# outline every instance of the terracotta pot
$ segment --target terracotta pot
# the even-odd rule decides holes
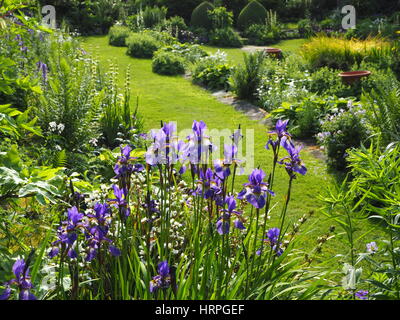
[[[269,55],[273,56],[277,58],[280,58],[282,53],[282,50],[278,48],[269,48],[265,49],[265,52]]]
[[[339,74],[339,75],[342,79],[343,82],[350,85],[354,83],[359,81],[362,77],[367,77],[372,73],[369,71],[351,71],[349,72],[344,72]]]

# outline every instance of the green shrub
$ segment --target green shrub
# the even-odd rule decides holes
[[[142,15],[143,23],[145,28],[151,28],[161,23],[165,20],[167,12],[167,8],[165,7],[159,7],[155,6],[153,7],[147,7],[142,11]]]
[[[274,38],[274,34],[273,34],[268,26],[264,24],[260,25],[261,24],[253,24],[246,29],[244,33],[244,36],[248,38],[248,44],[259,45],[266,45],[274,43],[278,40]]]
[[[210,10],[208,13],[210,20],[211,18],[213,29],[220,29],[232,27],[233,23],[233,13],[228,11],[225,7],[218,7],[213,10]]]
[[[43,94],[32,100],[31,103],[39,119],[38,122],[47,137],[52,136],[57,136],[58,141],[57,145],[68,151],[84,150],[90,139],[97,137],[97,122],[99,114],[101,114],[103,105],[100,92],[102,88],[101,78],[98,67],[98,63],[91,58],[78,58],[77,53],[79,48],[77,43],[63,39],[59,40],[58,35],[45,42],[48,44],[47,56],[46,59],[49,70],[54,70],[48,79],[48,83],[45,90],[43,90]],[[54,130],[54,124],[57,124],[57,130]]]
[[[109,44],[115,46],[126,46],[125,42],[130,33],[130,29],[129,28],[124,26],[114,25],[114,26],[110,28],[108,36],[109,36]]]
[[[231,28],[225,28],[221,29],[215,29],[211,31],[210,36],[210,44],[217,46],[226,47],[240,47],[244,46],[238,34]]]
[[[207,29],[211,29],[212,27],[212,21],[210,17],[209,16],[208,11],[215,9],[214,5],[209,2],[205,1],[206,2],[203,2],[193,10],[192,16],[191,19],[191,26],[195,27],[199,27]]]
[[[311,92],[317,93],[321,95],[335,95],[341,97],[358,96],[356,85],[351,86],[345,85],[339,76],[339,71],[327,67],[323,67],[311,74],[311,79],[309,88]]]
[[[333,19],[329,18],[322,20],[319,24],[320,28],[323,29],[332,29],[336,28],[337,24],[336,23]]]
[[[303,19],[298,22],[298,31],[301,37],[309,37],[313,34],[313,30],[312,23],[310,19]]]
[[[167,31],[173,34],[175,34],[180,31],[184,31],[188,30],[188,26],[186,25],[185,21],[182,17],[178,16],[174,16],[166,20],[160,25],[162,30]]]
[[[207,56],[209,54],[198,45],[193,45],[186,43],[180,44],[182,43],[178,43],[172,45],[163,47],[158,51],[169,52],[170,52],[178,55],[185,59],[185,61],[189,62],[190,63],[194,63],[200,59]]]
[[[217,53],[213,55],[202,58],[194,65],[192,72],[192,81],[197,84],[203,85],[211,89],[223,89],[227,90],[229,86],[229,79],[231,72],[231,68],[226,62],[226,54],[217,50]]]
[[[345,170],[347,165],[348,150],[352,148],[357,148],[364,142],[369,135],[369,131],[366,125],[365,112],[360,105],[353,105],[350,101],[348,108],[339,110],[333,115],[328,115],[322,123],[321,128],[322,132],[318,136],[319,141],[325,147],[328,158],[328,162],[330,166],[338,170]]]
[[[163,44],[150,35],[149,34],[145,34],[133,33],[126,39],[126,43],[128,47],[127,54],[134,57],[141,58],[150,58],[153,56],[154,52],[158,50]]]
[[[321,125],[326,116],[335,114],[339,109],[347,109],[348,99],[340,98],[333,96],[325,96],[309,95],[294,102],[283,102],[281,106],[271,111],[271,115],[274,120],[281,119],[289,119],[289,132],[294,136],[300,138],[312,138],[321,131]]]
[[[104,108],[99,120],[99,124],[101,135],[101,142],[106,146],[110,148],[114,148],[118,146],[126,140],[133,140],[135,134],[137,135],[142,129],[142,122],[141,118],[137,112],[137,105],[134,113],[130,101],[130,68],[128,67],[126,71],[124,90],[119,90],[117,85],[119,76],[118,70],[116,66],[111,64],[104,81],[104,88],[101,94]]]
[[[378,134],[380,138],[384,143],[388,144],[393,141],[400,141],[400,85],[398,81],[389,78],[387,81],[375,84],[375,88],[369,92],[365,92],[362,100],[368,113],[367,112],[368,120],[373,126],[374,133]]]
[[[263,5],[257,1],[253,0],[249,4],[245,6],[239,15],[238,19],[238,23],[237,23],[240,30],[244,30],[248,27],[253,24],[263,24],[265,21],[267,17],[267,11]]]
[[[390,199],[393,199],[393,195],[398,193],[398,181],[400,174],[400,142],[395,142],[388,145],[383,149],[377,144],[371,144],[367,149],[364,145],[357,149],[349,151],[348,164],[353,178],[350,184],[354,194],[355,202],[363,198],[360,208],[366,210],[368,214],[378,215],[387,212],[391,212],[396,209],[392,207]]]
[[[276,108],[280,108],[283,102],[295,103],[300,100],[309,95],[308,87],[310,79],[308,70],[306,68],[300,56],[292,54],[288,56],[281,60],[280,60],[267,56],[264,62],[260,83],[257,89],[257,97],[260,106],[267,111],[273,110]]]
[[[164,75],[170,75],[185,74],[185,62],[183,58],[177,54],[170,52],[161,51],[157,51],[154,55],[152,63],[152,68],[153,72]]]
[[[145,29],[147,30],[142,31],[142,34],[147,35],[152,37],[162,44],[163,45],[171,45],[177,43],[178,43],[177,39],[169,33],[164,31],[151,30]]]
[[[264,53],[261,51],[244,55],[244,63],[236,67],[232,75],[231,84],[233,92],[241,99],[248,99],[253,100],[255,99],[255,95],[260,84],[262,76],[263,64],[265,57]]]

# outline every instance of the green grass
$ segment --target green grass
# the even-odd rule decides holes
[[[243,57],[244,51],[239,48],[221,48],[207,45],[203,45],[202,48],[209,53],[212,54],[216,53],[219,50],[226,52],[227,54],[228,61],[233,64],[239,64],[243,62]],[[308,41],[305,39],[292,39],[290,40],[283,40],[271,46],[272,47],[279,48],[285,52],[294,52],[298,51],[303,44]]]
[[[126,48],[108,46],[108,40],[106,36],[82,38],[84,49],[91,53],[106,67],[111,61],[118,65],[120,73],[120,84],[123,85],[125,70],[130,64],[132,75],[132,105],[136,100],[136,96],[139,96],[139,110],[145,121],[145,129],[159,128],[161,120],[166,121],[177,121],[178,131],[191,128],[193,120],[204,120],[210,129],[222,129],[227,128],[233,130],[240,124],[245,135],[247,129],[254,130],[254,166],[261,168],[268,173],[270,169],[272,152],[264,149],[267,141],[267,128],[255,121],[251,120],[243,114],[234,110],[233,107],[221,103],[206,90],[195,85],[183,77],[179,76],[161,76],[152,72],[151,59],[135,59],[126,55]],[[317,212],[310,221],[314,226],[314,231],[305,239],[304,249],[310,249],[315,246],[317,236],[327,232],[332,222],[326,220],[318,210],[321,204],[317,199],[317,195],[335,179],[327,173],[325,162],[316,158],[305,149],[302,153],[302,157],[308,169],[308,173],[304,176],[300,176],[295,181],[288,213],[288,220],[293,222],[303,215],[313,209]],[[278,169],[274,190],[276,194],[275,200],[282,204],[285,196],[288,178],[285,169]],[[221,49],[227,52],[229,57],[236,63],[240,62],[241,49]],[[298,47],[304,40],[293,40],[289,41],[283,41],[279,44],[287,49]],[[333,254],[343,245],[339,239],[328,245],[326,249],[328,253]],[[236,192],[241,190],[241,184],[247,181],[247,176],[240,176],[237,180]],[[280,212],[274,209],[269,227],[274,227],[273,222]],[[360,225],[361,229],[365,230],[368,225]]]

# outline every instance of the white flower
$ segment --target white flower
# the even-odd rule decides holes
[[[89,143],[94,146],[97,146],[98,140],[99,139],[93,138],[89,140]]]
[[[49,125],[49,129],[52,133],[53,132],[57,129],[57,123],[55,122],[50,122]]]
[[[57,126],[57,128],[59,133],[61,134],[65,128],[65,125],[61,123]]]

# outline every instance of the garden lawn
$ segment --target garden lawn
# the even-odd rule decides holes
[[[267,128],[237,111],[231,106],[221,103],[206,90],[193,84],[182,76],[163,76],[153,73],[150,59],[137,59],[126,55],[126,47],[115,47],[108,45],[108,36],[95,36],[81,39],[83,48],[91,53],[106,67],[112,62],[119,67],[120,75],[120,84],[124,85],[125,70],[130,64],[132,77],[131,84],[132,105],[135,105],[136,97],[139,96],[139,111],[143,117],[146,130],[160,127],[160,121],[177,121],[178,131],[191,128],[193,120],[204,120],[209,129],[222,129],[227,128],[233,130],[240,124],[245,135],[247,129],[254,129],[254,167],[260,167],[269,174],[272,156],[272,152],[265,149],[265,145],[267,141]],[[307,174],[295,180],[292,192],[292,201],[289,206],[288,221],[294,221],[311,210],[315,210],[315,214],[308,225],[313,224],[314,231],[309,235],[304,243],[304,249],[308,250],[315,246],[317,237],[327,232],[332,222],[326,220],[318,210],[321,204],[317,199],[318,194],[331,184],[334,179],[327,174],[325,162],[316,158],[306,151],[302,151],[302,157],[308,169]],[[275,200],[280,203],[272,212],[270,227],[275,227],[273,218],[280,214],[279,209],[285,198],[288,179],[286,171],[282,168],[278,168],[275,186],[273,188],[276,194]],[[326,247],[327,253],[332,254],[342,246],[341,241],[336,240]],[[247,181],[247,176],[240,176],[237,180],[236,192],[241,190],[241,184]],[[238,57],[239,49],[227,50],[229,55]],[[282,44],[289,45],[284,40]],[[364,232],[366,226],[361,226]]]
[[[245,51],[240,48],[223,48],[206,45],[203,45],[202,48],[209,53],[212,54],[216,53],[219,50],[226,52],[227,54],[228,61],[233,64],[238,64],[243,62],[243,54]],[[271,47],[278,48],[285,52],[294,52],[300,49],[300,47],[308,40],[304,39],[292,39],[288,40],[282,40],[275,44],[271,45]]]

